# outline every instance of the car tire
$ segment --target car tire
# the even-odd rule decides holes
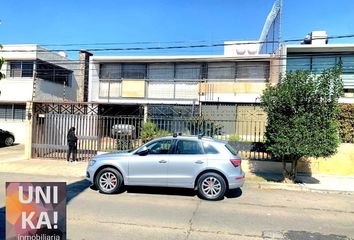
[[[123,182],[123,178],[120,172],[113,168],[105,168],[101,170],[100,170],[95,180],[95,184],[99,191],[100,192],[106,194],[111,194],[116,193],[122,188]]]
[[[4,142],[5,146],[9,146],[13,145],[14,141],[14,138],[9,136],[10,137],[6,137]]]
[[[211,173],[206,173],[199,177],[198,182],[197,188],[199,197],[204,198],[202,199],[208,200],[215,201],[223,199],[226,191],[227,190],[226,183],[223,177],[216,173],[210,172]]]

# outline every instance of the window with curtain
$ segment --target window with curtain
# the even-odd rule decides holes
[[[174,64],[172,63],[153,63],[148,65],[148,78],[151,80],[155,80],[153,79],[160,80],[170,80],[174,79]]]
[[[177,63],[176,66],[176,79],[182,79],[189,80],[200,79],[201,76],[201,72],[202,64],[198,63]]]
[[[122,77],[122,65],[119,63],[104,63],[100,64],[100,71],[99,76],[100,74],[100,79],[121,79]]]
[[[268,79],[269,77],[269,62],[238,62],[236,66],[236,74],[237,78],[242,79]]]
[[[234,79],[235,77],[235,63],[233,62],[225,62],[221,63],[208,63],[207,73],[208,79]]]
[[[133,64],[128,63],[124,63],[122,66],[123,74],[123,78],[128,79],[145,79],[146,77],[146,64],[139,64],[131,63]]]

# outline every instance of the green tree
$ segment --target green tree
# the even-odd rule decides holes
[[[1,56],[0,59],[0,80],[6,76],[2,73],[1,74],[1,69],[4,62],[4,60]],[[0,43],[0,51],[2,49],[2,45]]]
[[[156,124],[150,121],[148,121],[144,123],[141,129],[141,137],[144,143],[149,141],[153,139],[153,138],[167,136],[171,134],[169,132],[164,130],[160,130]]]
[[[307,71],[288,72],[277,86],[268,86],[261,97],[261,105],[268,115],[268,122],[265,135],[266,139],[265,143],[267,150],[271,152],[274,158],[282,160],[283,166],[283,174],[285,179],[289,179],[295,182],[297,171],[297,164],[299,160],[304,157],[324,157],[329,156],[335,153],[340,141],[339,140],[338,128],[336,118],[339,111],[338,99],[343,93],[343,84],[340,76],[341,72],[341,66],[339,65],[331,69],[325,70],[319,75],[315,75]],[[286,161],[291,161],[291,170],[286,169]]]

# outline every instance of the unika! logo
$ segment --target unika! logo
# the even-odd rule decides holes
[[[48,183],[39,183],[35,182],[29,183],[20,183],[6,183],[6,239],[15,239],[19,240],[24,239],[38,239],[42,240],[53,239],[65,239],[66,235],[66,183],[56,183],[52,182]]]
[[[34,201],[36,204],[40,204],[42,202],[46,204],[58,204],[58,187],[56,186],[52,187],[48,186],[45,187],[45,191],[43,191],[42,187],[38,186],[28,186],[28,195],[26,200],[23,186],[19,186],[19,201],[23,204],[29,204]],[[26,229],[28,225],[32,229],[40,229],[44,225],[49,229],[57,229],[58,213],[57,211],[52,211],[53,227],[49,217],[49,213],[45,211],[40,212],[37,220],[37,224],[35,225],[34,217],[36,213],[35,211],[31,211],[27,216],[27,212],[22,212],[22,216],[21,227],[22,229]]]

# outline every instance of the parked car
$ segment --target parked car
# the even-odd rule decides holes
[[[13,144],[15,140],[14,134],[8,131],[0,129],[0,145],[10,146],[13,145]]]
[[[118,135],[123,135],[134,136],[135,135],[135,131],[136,129],[134,125],[124,124],[116,124],[112,126],[112,128],[111,133],[113,137],[120,136]]]
[[[130,186],[144,186],[177,187],[195,189],[200,197],[209,200],[218,200],[222,199],[228,189],[233,189],[242,187],[245,179],[245,174],[241,167],[241,159],[233,148],[226,142],[209,138],[192,136],[178,136],[174,136],[164,137],[155,139],[130,152],[120,153],[110,153],[96,156],[90,160],[87,169],[87,179],[102,193],[109,194],[118,192],[123,185]]]

